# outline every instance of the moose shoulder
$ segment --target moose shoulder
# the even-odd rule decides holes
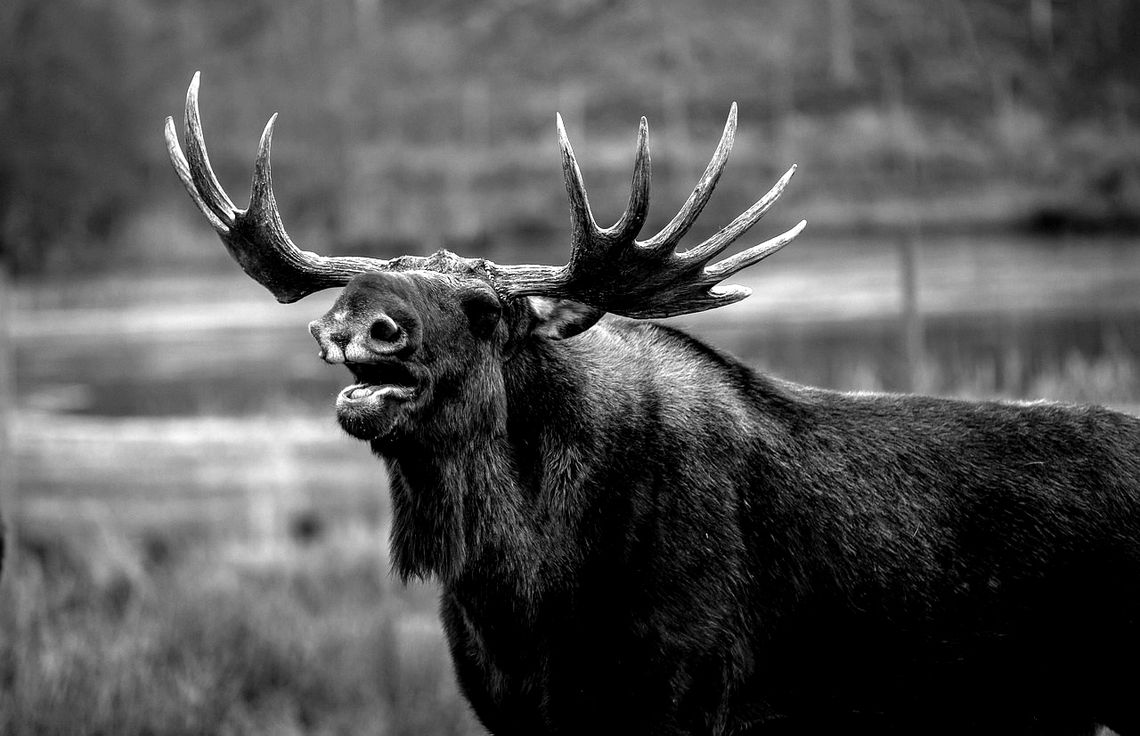
[[[710,165],[678,214],[659,234],[637,241],[648,204],[649,164],[646,122],[641,120],[630,203],[616,226],[597,227],[561,121],[558,132],[572,213],[571,256],[565,267],[496,264],[446,253],[389,260],[319,256],[296,248],[285,233],[272,196],[269,159],[272,119],[261,141],[249,209],[236,209],[211,172],[199,124],[196,75],[187,98],[186,155],[167,120],[167,148],[188,192],[244,270],[285,302],[331,286],[345,286],[329,313],[309,325],[325,361],[346,366],[354,379],[337,397],[337,417],[347,433],[368,443],[389,466],[393,503],[392,556],[399,575],[439,580],[442,618],[460,685],[481,721],[495,734],[586,733],[890,733],[1089,734],[1101,723],[1126,736],[1140,731],[1140,420],[1099,408],[837,393],[766,378],[682,332],[636,319],[687,313],[738,301],[748,290],[716,284],[786,245],[804,226],[719,261],[714,260],[769,209],[793,173],[717,235],[685,251],[676,251],[722,172],[735,131],[735,105]]]

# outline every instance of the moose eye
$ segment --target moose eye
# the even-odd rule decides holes
[[[385,315],[373,323],[370,328],[370,337],[375,340],[389,342],[395,339],[400,334],[400,327],[389,317]]]

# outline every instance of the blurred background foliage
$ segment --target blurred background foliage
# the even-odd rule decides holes
[[[387,575],[388,494],[382,464],[335,428],[332,401],[347,375],[320,362],[304,326],[332,303],[329,291],[282,306],[235,268],[170,171],[160,131],[165,115],[180,117],[192,72],[202,70],[201,106],[212,162],[234,201],[244,203],[259,133],[271,112],[281,111],[274,144],[276,194],[285,222],[299,245],[326,253],[428,253],[440,247],[505,261],[565,262],[567,211],[553,124],[556,109],[566,120],[600,221],[615,220],[626,200],[638,117],[650,119],[655,176],[647,232],[669,221],[707,163],[733,99],[741,105],[735,155],[689,242],[732,220],[794,162],[802,167],[778,205],[741,245],[751,245],[807,217],[808,231],[778,256],[733,278],[755,290],[744,303],[673,321],[753,366],[793,380],[844,389],[915,390],[976,398],[1053,398],[1140,411],[1140,4],[1131,0],[546,0],[332,0],[320,1],[3,0],[0,14],[0,494],[9,537],[0,594],[0,734],[480,734],[456,688],[436,618],[433,585],[401,585]]]
[[[789,193],[818,230],[891,229],[922,220],[938,227],[1111,228],[1138,224],[1140,97],[1140,6],[1126,0],[956,0],[952,2],[881,0],[650,2],[591,0],[450,2],[362,0],[311,3],[133,0],[8,0],[0,11],[0,247],[19,274],[129,257],[197,259],[184,234],[189,212],[170,174],[159,132],[164,115],[179,112],[190,73],[202,69],[204,118],[216,168],[235,195],[245,188],[260,126],[274,109],[283,112],[275,149],[279,201],[288,225],[307,239],[379,254],[472,243],[512,252],[516,242],[535,241],[557,258],[564,211],[553,142],[553,111],[561,110],[598,192],[598,210],[617,213],[638,117],[647,114],[654,130],[659,201],[678,202],[713,143],[731,100],[741,103],[741,144],[723,188],[731,207],[756,195],[762,183],[794,161],[809,175]],[[668,205],[654,210],[666,222]]]

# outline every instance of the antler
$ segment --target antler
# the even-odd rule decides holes
[[[186,145],[188,156],[183,154],[172,117],[166,117],[165,137],[169,154],[175,170],[193,200],[220,237],[229,252],[247,274],[267,288],[282,303],[292,302],[319,290],[345,284],[357,273],[390,269],[391,261],[360,257],[323,257],[297,247],[288,236],[278,212],[272,188],[270,157],[272,135],[277,114],[270,118],[261,137],[254,172],[249,205],[245,210],[238,209],[222,189],[210,165],[204,141],[197,100],[200,74],[196,72],[190,84],[186,99]]]
[[[243,270],[283,302],[291,302],[323,289],[346,284],[358,273],[388,270],[463,270],[485,274],[505,298],[538,295],[577,300],[603,310],[636,318],[656,318],[701,311],[742,300],[752,292],[744,286],[717,287],[728,276],[771,255],[796,237],[807,223],[803,221],[784,234],[715,263],[709,263],[762,217],[780,195],[796,168],[791,167],[768,193],[726,227],[697,246],[679,253],[675,248],[705,206],[725,166],[734,139],[737,109],[734,102],[721,139],[701,179],[674,219],[658,233],[645,241],[635,240],[646,218],[649,196],[650,167],[647,120],[641,118],[630,199],[624,214],[614,226],[600,229],[591,213],[583,179],[559,115],[557,125],[572,219],[571,257],[565,266],[498,265],[486,260],[459,258],[443,251],[431,257],[404,256],[391,260],[362,257],[324,257],[297,247],[286,233],[276,205],[271,182],[270,149],[276,114],[271,117],[261,136],[248,208],[238,209],[222,189],[208,161],[198,107],[199,72],[194,74],[186,98],[186,156],[180,147],[172,117],[165,119],[165,138],[172,163],[189,194]]]
[[[572,250],[569,262],[561,268],[519,265],[498,265],[495,270],[500,288],[514,295],[542,295],[574,299],[618,314],[638,318],[657,318],[701,311],[733,303],[747,297],[752,290],[738,285],[718,287],[719,282],[742,269],[763,260],[793,240],[807,224],[804,220],[783,234],[716,263],[709,263],[762,217],[781,194],[797,167],[791,167],[769,192],[727,226],[697,246],[678,254],[675,249],[708,201],[725,166],[734,141],[738,106],[733,103],[720,141],[701,179],[675,217],[659,233],[644,241],[635,240],[645,220],[649,197],[650,166],[647,119],[641,118],[630,199],[626,211],[614,226],[603,229],[596,224],[590,208],[584,182],[560,115],[557,124],[572,221]]]

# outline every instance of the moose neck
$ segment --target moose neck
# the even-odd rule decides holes
[[[406,448],[385,458],[390,472],[393,513],[391,548],[393,567],[403,579],[435,577],[446,583],[458,579],[470,565],[493,565],[523,586],[527,586],[525,571],[534,568],[529,564],[534,556],[532,536],[509,456],[501,441],[479,436],[462,447],[454,447],[445,453]]]
[[[393,442],[373,443],[374,452],[384,458],[389,469],[393,512],[391,547],[393,567],[402,579],[435,577],[444,583],[455,582],[474,564],[483,570],[494,567],[500,579],[513,582],[522,592],[532,587],[538,554],[522,482],[517,471],[516,452],[509,435],[508,398],[502,375],[479,373],[452,388],[454,395],[421,431]]]

